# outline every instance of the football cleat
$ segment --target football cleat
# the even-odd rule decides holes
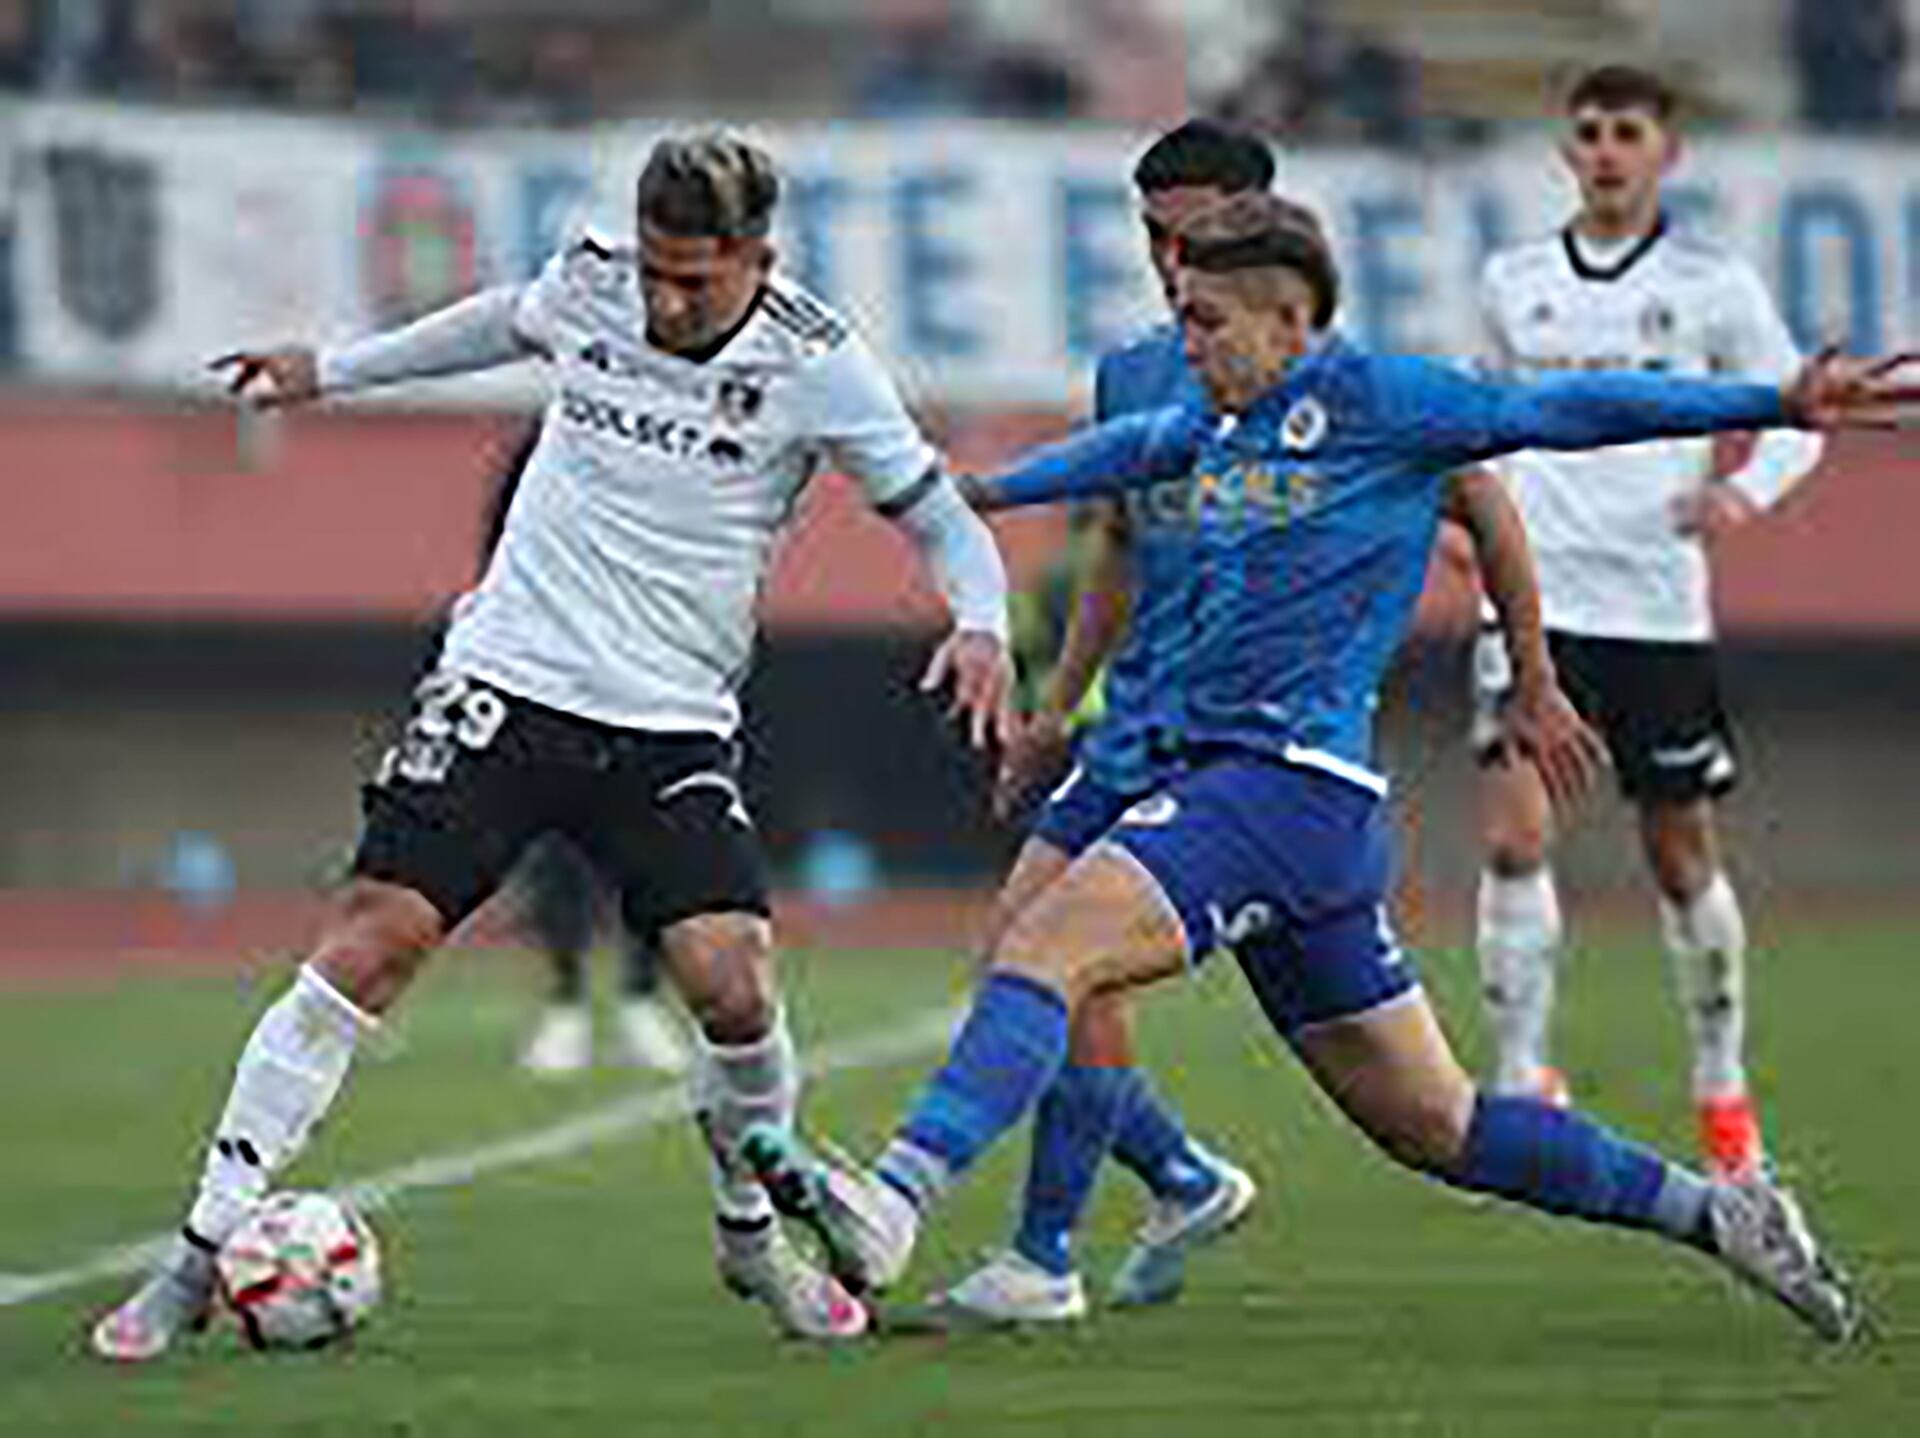
[[[129,1298],[97,1321],[90,1335],[91,1350],[101,1358],[117,1362],[145,1362],[161,1356],[182,1333],[203,1331],[210,1319],[216,1288],[215,1254],[182,1236],[174,1240],[155,1269]]]
[[[1822,1253],[1798,1204],[1787,1191],[1758,1177],[1714,1185],[1709,1200],[1708,1214],[1715,1253],[1721,1262],[1745,1283],[1775,1298],[1829,1343],[1847,1343],[1863,1335],[1866,1328],[1865,1309],[1846,1276]]]
[[[546,1010],[536,1031],[519,1058],[520,1067],[530,1073],[547,1076],[577,1073],[588,1069],[592,1062],[592,1017],[586,1004],[552,1004]]]
[[[887,1311],[886,1327],[899,1331],[953,1331],[1034,1328],[1069,1324],[1085,1318],[1089,1306],[1078,1274],[1055,1275],[1012,1249],[996,1255],[957,1284],[934,1294],[919,1308]]]
[[[717,1244],[717,1264],[723,1284],[739,1297],[765,1305],[782,1331],[792,1336],[819,1341],[836,1341],[856,1338],[869,1331],[870,1317],[864,1305],[829,1275],[806,1261],[770,1219],[766,1228],[745,1232],[720,1229]]]
[[[1220,1180],[1206,1196],[1189,1204],[1171,1198],[1157,1204],[1110,1283],[1108,1302],[1115,1307],[1149,1306],[1173,1301],[1183,1289],[1187,1256],[1195,1249],[1229,1233],[1243,1221],[1257,1197],[1257,1186],[1248,1174],[1213,1154],[1204,1155]]]
[[[1747,1094],[1700,1099],[1696,1106],[1700,1144],[1710,1176],[1717,1180],[1733,1183],[1762,1176],[1766,1171],[1767,1162],[1755,1105]]]
[[[814,1155],[786,1128],[764,1122],[748,1127],[738,1148],[740,1160],[765,1188],[778,1213],[806,1226],[817,1238],[831,1274],[855,1296],[884,1289],[899,1277],[911,1259],[919,1218],[909,1199],[864,1169],[834,1167]]]

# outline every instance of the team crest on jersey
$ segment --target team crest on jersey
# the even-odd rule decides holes
[[[1528,314],[1527,319],[1528,323],[1535,326],[1544,326],[1550,324],[1555,318],[1555,310],[1549,301],[1542,299],[1535,304]]]
[[[764,404],[765,392],[761,384],[751,378],[741,377],[721,380],[717,390],[716,407],[719,417],[728,424],[738,427],[748,424],[757,416]]]
[[[1672,339],[1677,325],[1677,320],[1674,310],[1663,300],[1653,299],[1640,315],[1640,327],[1643,338],[1652,343],[1664,343]]]
[[[1328,416],[1324,407],[1315,397],[1307,396],[1296,402],[1288,412],[1282,424],[1281,436],[1283,444],[1289,452],[1304,453],[1316,448],[1325,437],[1329,426]]]

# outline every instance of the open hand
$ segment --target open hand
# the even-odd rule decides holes
[[[1677,533],[1711,542],[1721,539],[1748,524],[1761,513],[1759,506],[1736,486],[1722,482],[1714,482],[1679,495],[1673,504]]]
[[[1807,429],[1867,428],[1899,428],[1904,421],[1920,420],[1920,373],[1900,374],[1920,359],[1920,353],[1904,352],[1884,357],[1854,358],[1829,348],[1805,363],[1793,378],[1781,390],[1790,422]]]
[[[1557,684],[1548,683],[1531,693],[1515,692],[1502,715],[1509,739],[1537,767],[1555,810],[1571,809],[1585,794],[1608,764],[1603,741],[1580,715]]]
[[[263,351],[239,351],[223,355],[211,362],[209,368],[217,372],[231,371],[227,392],[260,409],[287,407],[311,401],[319,395],[317,355],[310,347],[286,346]]]
[[[1013,685],[1013,666],[1005,642],[995,635],[981,630],[956,629],[944,640],[934,654],[921,681],[922,692],[935,693],[952,684],[951,718],[967,717],[971,744],[984,749],[991,738],[1004,745],[1011,741],[1016,723],[1009,703]]]

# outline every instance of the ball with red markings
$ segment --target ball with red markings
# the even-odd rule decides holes
[[[380,1256],[376,1237],[364,1218],[345,1201],[325,1193],[291,1191],[274,1194],[225,1242],[216,1259],[222,1295],[252,1346],[264,1349],[312,1349],[334,1342],[362,1323],[379,1301],[381,1289]]]

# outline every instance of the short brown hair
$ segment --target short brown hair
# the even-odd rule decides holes
[[[669,234],[692,237],[753,238],[768,235],[779,194],[779,179],[772,160],[763,149],[734,134],[713,132],[692,136],[663,139],[655,145],[638,180],[636,200],[641,221]]]
[[[1296,272],[1307,282],[1315,297],[1314,325],[1322,328],[1331,322],[1339,304],[1340,276],[1319,219],[1311,209],[1267,193],[1235,194],[1193,216],[1178,232],[1178,263],[1201,273],[1222,274],[1261,269],[1284,268]]]
[[[1591,106],[1611,112],[1635,109],[1646,109],[1662,124],[1668,123],[1678,110],[1678,98],[1673,88],[1658,75],[1648,70],[1623,64],[1609,64],[1585,72],[1574,84],[1568,93],[1566,107],[1569,114]]]

